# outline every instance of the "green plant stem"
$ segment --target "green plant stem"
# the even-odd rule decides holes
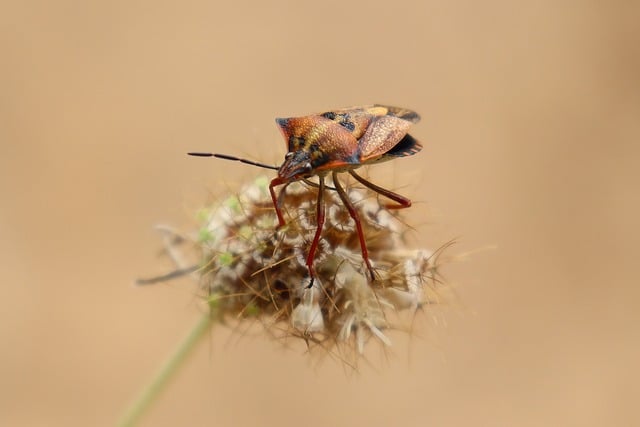
[[[202,317],[176,349],[169,359],[164,363],[150,383],[145,387],[137,398],[131,405],[117,424],[120,427],[129,427],[134,426],[149,407],[157,398],[161,393],[171,378],[176,374],[178,370],[196,346],[200,339],[209,329],[212,323],[211,313],[207,312]]]

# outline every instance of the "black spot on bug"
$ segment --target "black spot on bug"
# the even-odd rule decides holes
[[[279,127],[280,126],[282,128],[286,128],[288,124],[289,120],[290,119],[284,118],[276,118],[275,120]]]
[[[349,164],[360,164],[360,153],[357,151],[350,156],[344,159],[345,162]]]
[[[336,122],[350,132],[353,132],[355,128],[355,123],[352,122],[349,114],[345,113],[338,114],[334,112],[327,112],[322,114],[322,116],[328,119]]]
[[[344,120],[339,123],[342,126],[351,132],[353,132],[355,128],[355,124],[351,121],[347,120],[346,116],[344,119]]]
[[[304,147],[305,143],[305,139],[303,137],[297,136],[291,136],[289,139],[289,152],[299,151],[300,150]]]
[[[407,111],[402,114],[399,117],[405,120],[409,121],[413,123],[417,123],[420,119],[420,116],[416,113],[412,111]]]
[[[315,143],[309,145],[308,150],[310,154],[310,160],[314,168],[328,161],[328,155],[320,149],[319,145]]]

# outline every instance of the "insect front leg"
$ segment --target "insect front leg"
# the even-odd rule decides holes
[[[356,210],[338,179],[337,172],[333,171],[332,176],[334,185],[342,201],[355,223],[359,239],[363,259],[371,276],[371,280],[374,281],[375,277],[373,269],[370,262],[364,234],[359,216],[357,210]]]
[[[350,169],[349,173],[358,181],[366,187],[392,200],[399,205],[391,204],[393,205],[384,205],[388,209],[402,209],[410,207],[412,204],[411,200],[403,196],[378,186],[365,179],[360,176],[354,171]]]
[[[276,177],[270,182],[269,189],[273,204],[276,211],[276,213],[279,223],[280,228],[285,225],[285,221],[281,211],[281,198],[276,195],[274,188],[279,185],[284,184],[288,184],[286,181],[279,177]],[[279,196],[283,196],[286,185],[281,192]]]
[[[308,288],[312,288],[315,277],[315,270],[313,264],[318,245],[325,220],[325,209],[323,195],[325,187],[324,178],[323,176],[318,176],[319,180],[317,204],[317,212],[316,216],[317,228],[306,260],[306,264],[310,275],[310,281]]]

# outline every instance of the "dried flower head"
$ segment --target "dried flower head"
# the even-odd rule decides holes
[[[398,218],[398,212],[386,209],[377,198],[367,198],[369,192],[349,187],[348,192],[361,218],[371,263],[377,275],[375,282],[370,281],[361,253],[354,222],[335,191],[326,191],[326,221],[314,263],[318,276],[311,287],[305,259],[316,229],[316,210],[317,190],[302,183],[293,183],[286,190],[287,225],[278,230],[278,221],[269,195],[267,179],[261,178],[242,189],[239,194],[218,202],[200,213],[201,226],[193,240],[201,258],[196,274],[207,296],[211,313],[222,321],[259,317],[266,325],[277,325],[289,335],[299,336],[312,343],[345,345],[361,354],[367,341],[372,337],[387,345],[392,344],[384,330],[397,328],[388,314],[401,311],[414,312],[424,305],[439,301],[438,256],[431,251],[407,249],[403,237],[404,225]]]

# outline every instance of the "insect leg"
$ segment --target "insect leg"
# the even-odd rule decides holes
[[[278,210],[281,211],[284,203],[284,198],[286,194],[286,190],[290,183],[288,182],[286,183],[285,183],[277,197],[277,200],[276,205]]]
[[[308,288],[312,287],[314,282],[315,274],[313,263],[321,235],[321,234],[325,219],[325,209],[323,195],[325,187],[324,178],[323,176],[319,176],[319,180],[317,204],[317,211],[316,218],[317,226],[314,238],[310,247],[306,262],[310,276],[310,281]]]
[[[279,177],[276,177],[270,182],[269,189],[272,200],[278,219],[280,228],[285,225],[285,221],[281,211],[281,203],[280,196],[277,196],[275,192],[274,187],[287,183]],[[283,188],[281,195],[285,192]]]
[[[302,181],[310,187],[319,188],[319,185],[308,179],[303,178]],[[336,188],[329,186],[325,185],[325,188],[332,191],[336,191]]]
[[[364,235],[360,219],[357,211],[356,210],[338,179],[337,173],[335,170],[332,175],[334,185],[341,199],[355,223],[359,239],[363,259],[367,267],[371,277],[371,281],[375,281],[375,277],[373,269],[370,263]]]
[[[411,200],[405,197],[391,191],[378,186],[365,179],[360,176],[353,170],[349,170],[349,173],[358,181],[366,187],[392,200],[399,205],[386,205],[385,207],[388,209],[402,209],[410,207],[412,204]]]

